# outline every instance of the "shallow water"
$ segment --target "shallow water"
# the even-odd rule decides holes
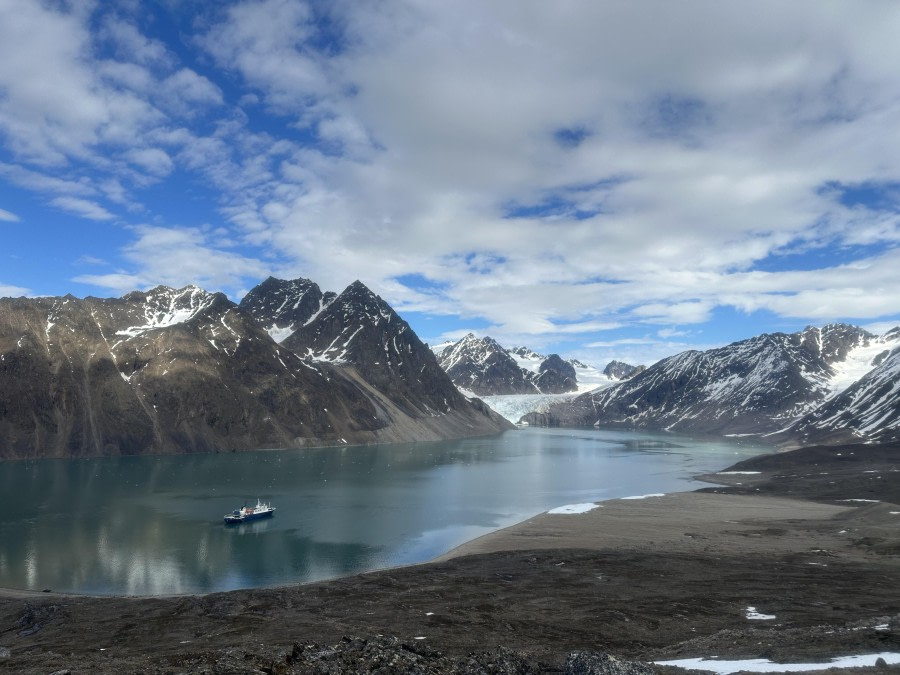
[[[635,495],[693,489],[700,485],[690,478],[772,449],[743,441],[696,439],[676,435],[590,429],[524,429],[491,437],[448,442],[200,455],[33,461],[0,463],[0,587],[97,594],[161,594],[214,591],[320,580],[378,568],[428,560],[468,540],[560,505]],[[222,515],[258,498],[271,501],[278,510],[272,519],[225,527]]]

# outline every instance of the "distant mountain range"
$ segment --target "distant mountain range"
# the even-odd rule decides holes
[[[490,338],[470,336],[432,352],[384,300],[357,281],[339,294],[322,292],[313,281],[266,279],[238,304],[193,286],[177,289],[162,287],[113,298],[0,298],[0,459],[216,451],[442,439],[496,433],[510,425],[478,399],[464,395],[544,394],[541,410],[521,418],[530,425],[621,426],[706,434],[759,435],[784,444],[900,441],[900,328],[878,336],[854,326],[835,324],[791,334],[765,334],[714,350],[682,352],[645,369],[613,361],[602,371],[523,347],[506,349]],[[574,394],[562,401],[548,395]]]
[[[458,392],[430,351],[388,304],[357,281],[339,295],[324,293],[310,280],[284,281],[270,278],[252,290],[237,306],[223,295],[190,286],[176,290],[165,286],[112,299],[63,297],[0,299],[0,458],[54,457],[216,451],[441,439],[494,433],[510,426],[479,400],[470,400]]]
[[[532,425],[591,426],[622,426],[695,433],[742,435],[763,435],[776,442],[793,445],[854,442],[897,442],[900,438],[900,328],[878,336],[851,325],[835,324],[820,328],[809,327],[800,332],[766,334],[707,351],[689,351],[666,358],[619,384],[552,405],[544,412],[526,414],[521,421]]]
[[[579,379],[588,380],[591,384],[590,388],[611,383],[631,376],[639,368],[615,361],[611,362],[602,374],[577,360],[564,361],[558,354],[542,355],[526,347],[505,348],[488,336],[479,338],[470,333],[455,343],[441,346],[435,349],[440,365],[460,389],[479,396],[559,394],[579,391]]]

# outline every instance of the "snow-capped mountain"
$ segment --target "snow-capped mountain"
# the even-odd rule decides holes
[[[830,382],[832,393],[823,404],[805,415],[779,435],[802,445],[858,442],[862,440],[877,442],[900,442],[900,329],[896,328],[851,352],[838,365]]]
[[[644,366],[634,366],[617,360],[613,360],[607,364],[603,371],[604,375],[613,380],[623,380],[629,378],[645,369]]]
[[[458,342],[444,348],[437,356],[438,362],[457,387],[480,396],[503,394],[534,394],[539,392],[526,373],[509,353],[490,337],[478,338],[470,332]]]
[[[833,426],[842,423],[838,408],[854,419],[869,419],[866,438],[887,424],[889,410],[897,410],[896,392],[890,388],[894,358],[887,356],[900,342],[897,330],[879,338],[855,326],[836,324],[789,334],[766,334],[706,352],[688,351],[663,360],[615,386],[551,406],[547,412],[524,416],[529,424],[572,425],[621,425],[688,432],[728,434],[763,434],[781,431],[808,417],[809,433],[827,420]],[[883,405],[886,413],[876,420],[859,408],[850,410],[849,400],[857,401],[869,412]],[[811,415],[820,409],[824,414],[818,418]],[[800,433],[798,426],[792,435]]]
[[[317,284],[307,279],[284,280],[270,277],[252,289],[241,301],[238,307],[254,316],[276,342],[281,342],[311,320],[329,304],[337,295],[332,292],[323,293]]]
[[[456,343],[446,343],[434,347],[439,363],[459,388],[484,397],[534,396],[540,394],[558,394],[581,393],[612,385],[626,376],[610,370],[612,364],[619,364],[619,368],[634,372],[637,368],[613,361],[604,372],[574,359],[564,360],[556,354],[546,356],[524,346],[506,349],[489,337],[478,338],[470,333]],[[527,400],[509,407],[510,413],[532,404]],[[504,401],[503,405],[508,407],[509,401]]]
[[[447,398],[448,404],[426,410],[407,405],[417,386],[398,368],[368,382],[365,367],[352,368],[300,356],[278,344],[253,316],[222,295],[190,286],[179,290],[163,287],[114,299],[72,298],[0,299],[0,458],[185,452],[435,439],[492,433],[507,427],[480,402],[463,399],[432,357],[417,375],[423,383],[422,401]],[[272,307],[276,301],[256,289],[262,307]]]
[[[470,333],[459,341],[442,349],[438,355],[438,362],[458,387],[480,396],[509,395],[514,394],[525,395],[572,392],[578,388],[574,367],[556,355],[545,357],[525,348],[517,348],[511,351],[504,348],[490,337],[479,338]]]
[[[439,366],[434,354],[422,343],[408,324],[382,299],[357,280],[338,296],[310,321],[283,342],[283,346],[317,363],[328,363],[353,369],[373,388],[407,413],[433,416],[470,408],[473,404],[462,395]]]

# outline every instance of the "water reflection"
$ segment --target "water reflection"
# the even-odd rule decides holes
[[[769,450],[749,444],[617,431],[532,429],[494,437],[442,443],[170,457],[132,457],[86,460],[0,463],[0,486],[6,498],[0,517],[0,586],[91,593],[160,594],[210,591],[325,579],[383,566],[422,561],[491,530],[562,504],[691,488],[690,475],[723,468],[741,457]],[[271,500],[278,510],[273,518],[225,528],[222,515],[256,498]]]

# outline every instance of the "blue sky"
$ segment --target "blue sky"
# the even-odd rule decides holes
[[[205,1],[0,0],[0,295],[120,295],[137,288],[193,283],[237,298],[268,275],[309,278],[336,292],[358,278],[384,297],[431,343],[473,332],[602,365],[611,358],[646,364],[683,349],[711,347],[765,332],[847,320],[881,332],[900,322],[900,78],[900,5],[887,2],[666,2],[382,0],[376,3],[289,0]]]

